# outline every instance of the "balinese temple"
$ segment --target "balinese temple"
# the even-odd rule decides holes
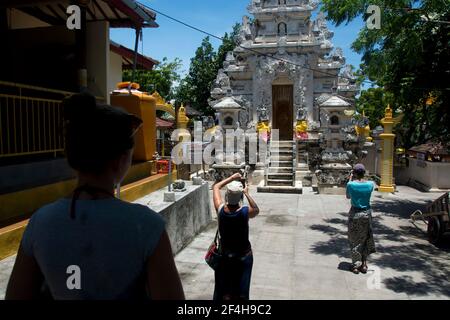
[[[354,98],[359,88],[340,48],[334,48],[331,40],[334,34],[329,30],[323,13],[318,13],[316,19],[312,19],[313,11],[317,9],[317,2],[305,0],[252,0],[248,8],[252,17],[244,16],[239,39],[240,45],[227,55],[223,70],[219,71],[212,93],[211,106],[216,110],[220,125],[227,128],[261,128],[278,129],[280,142],[276,145],[286,150],[281,150],[278,158],[271,162],[273,169],[273,175],[265,174],[265,186],[288,186],[295,187],[295,173],[303,166],[305,170],[311,169],[309,159],[314,155],[308,154],[307,142],[316,141],[322,136],[329,139],[326,147],[330,161],[345,162],[343,142],[346,136],[341,129],[351,124],[351,119],[354,113]],[[281,175],[277,168],[292,168],[293,175]],[[232,111],[226,109],[224,102],[234,106]],[[329,177],[323,181],[331,185],[334,179]],[[282,158],[282,151],[287,151]]]

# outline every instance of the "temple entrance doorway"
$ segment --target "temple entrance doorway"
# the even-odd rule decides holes
[[[293,85],[273,85],[272,90],[273,121],[272,127],[279,130],[279,140],[293,140]]]

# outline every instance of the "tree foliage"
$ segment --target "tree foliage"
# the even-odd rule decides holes
[[[363,61],[360,72],[382,89],[371,89],[361,94],[359,105],[370,104],[370,114],[378,116],[385,107],[388,99],[396,111],[402,110],[405,114],[401,130],[406,147],[434,138],[445,140],[450,139],[450,120],[448,106],[450,95],[449,83],[450,73],[450,23],[442,23],[450,20],[450,0],[323,0],[322,10],[326,12],[329,19],[338,25],[349,22],[360,16],[365,16],[368,5],[378,5],[381,9],[381,29],[370,30],[366,27],[362,28],[352,46],[353,50],[361,54]]]
[[[196,51],[195,55],[191,60],[189,71],[188,75],[182,80],[177,90],[177,102],[182,103],[189,103],[192,107],[206,115],[212,115],[213,111],[209,105],[210,93],[213,84],[218,72],[223,66],[224,61],[228,52],[233,50],[236,46],[240,27],[237,23],[233,28],[233,32],[229,35],[225,33],[221,46],[215,51],[210,41],[210,37],[203,39],[202,43]]]
[[[393,99],[391,95],[381,88],[369,88],[368,90],[362,91],[360,97],[358,98],[356,103],[357,111],[362,114],[364,112],[370,121],[370,127],[374,128],[380,125],[380,120],[384,117],[385,113],[385,108],[382,107],[393,103]]]
[[[211,83],[213,82],[216,76],[216,72],[215,64],[216,54],[208,36],[202,42],[201,46],[197,49],[194,57],[192,58],[188,75],[181,81],[177,94],[177,101],[180,102],[189,103],[194,108],[203,113],[209,113],[208,106],[209,92]]]
[[[159,92],[162,97],[168,101],[174,98],[174,83],[180,80],[179,71],[182,62],[178,57],[173,61],[168,61],[168,58],[163,58],[162,62],[156,66],[153,70],[137,70],[135,76],[134,82],[138,83],[143,91],[147,91],[153,93],[155,90]],[[123,81],[131,81],[132,75],[132,70],[123,70]]]

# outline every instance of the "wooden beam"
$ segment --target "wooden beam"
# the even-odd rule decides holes
[[[96,15],[92,12],[89,6],[85,6],[86,9],[88,14],[93,18],[90,20],[97,20],[97,19]]]
[[[0,7],[17,8],[30,6],[45,5],[59,3],[67,3],[67,1],[55,0],[2,0],[0,3]]]
[[[63,18],[67,20],[68,16],[67,11],[66,12],[67,8],[65,6],[60,3],[57,4],[60,10],[65,14],[65,18]]]
[[[135,25],[132,20],[128,19],[111,19],[113,20],[108,19],[109,22],[110,20],[110,27],[113,28],[134,28],[135,26]]]
[[[103,14],[103,18],[108,20],[108,16],[107,16],[102,8],[97,2],[98,1],[94,0],[92,2],[94,7],[95,6],[100,12],[102,16]]]
[[[117,19],[121,19],[121,18],[117,11],[109,2],[105,2],[113,13]],[[95,1],[97,0],[93,0]]]
[[[136,11],[120,0],[108,0],[108,5],[109,3],[131,19],[137,26],[142,24],[143,20],[143,19]]]
[[[62,16],[50,5],[46,5],[46,8],[50,11],[51,11],[53,15],[54,15],[58,18],[63,19],[61,20],[65,20],[68,18],[64,16]]]
[[[60,25],[65,24],[66,21],[52,16],[45,13],[43,11],[36,7],[37,8],[29,7],[22,7],[24,8],[20,8],[20,10],[47,23],[51,25]]]

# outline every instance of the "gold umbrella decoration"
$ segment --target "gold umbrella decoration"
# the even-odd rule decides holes
[[[358,119],[356,119],[355,130],[358,136],[364,137],[367,142],[371,142],[374,140],[373,139],[370,135],[371,128],[370,127],[370,123],[368,117],[365,116],[365,112],[363,109],[363,113],[362,116]],[[349,111],[353,111],[353,113],[355,113],[353,109]],[[349,110],[344,111],[345,112]]]

